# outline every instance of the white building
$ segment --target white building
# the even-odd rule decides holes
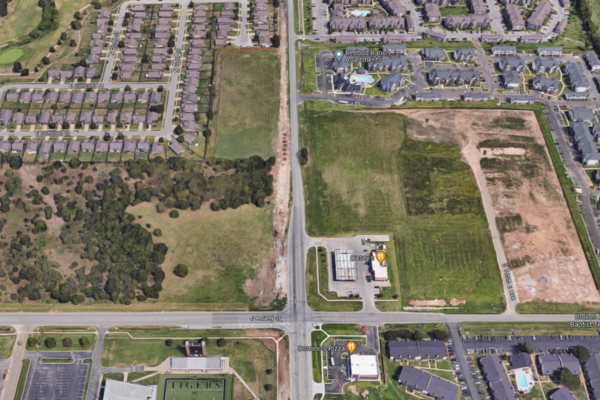
[[[224,370],[224,361],[222,361],[220,357],[171,357],[171,370],[174,371],[203,371],[205,372],[209,370]]]
[[[348,368],[348,375],[352,381],[379,380],[379,373],[377,355],[352,355],[347,358]]]
[[[372,255],[371,262],[371,267],[374,281],[388,281],[387,259],[383,259],[383,263],[379,263],[376,257],[377,252],[381,250],[374,250],[371,254]],[[381,249],[385,252],[387,246],[383,245]]]
[[[106,382],[103,400],[155,400],[157,396],[157,386],[146,386],[133,383],[123,382],[107,379]]]

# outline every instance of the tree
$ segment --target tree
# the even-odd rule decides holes
[[[67,39],[67,34],[66,32],[62,32],[60,38],[60,39],[64,41],[65,40]]]
[[[265,384],[263,387],[265,391],[272,391],[273,389],[273,385],[271,384]]]
[[[29,347],[33,347],[37,346],[38,342],[36,337],[29,337],[27,341],[27,346]]]
[[[98,127],[96,123],[92,121],[89,126],[90,129],[98,129]]]
[[[77,20],[73,20],[71,24],[72,28],[76,30],[80,30],[81,28],[81,22]]]
[[[10,159],[10,167],[14,170],[19,169],[22,165],[22,158],[18,156],[12,156]]]
[[[413,334],[413,340],[419,341],[417,340],[422,340],[424,336],[420,331],[416,330]]]
[[[177,210],[171,210],[171,212],[169,214],[170,217],[173,218],[178,218],[179,216],[179,214]]]
[[[447,341],[449,337],[447,332],[443,330],[439,329],[435,329],[432,333],[434,338],[441,341]]]
[[[123,40],[122,40],[118,42],[118,48],[124,48],[125,44]]]
[[[165,342],[166,346],[171,347],[173,346],[173,340],[171,339],[167,339]]]
[[[77,45],[76,41],[72,39],[71,39],[69,43],[69,46],[72,47],[76,47]]]
[[[65,130],[69,129],[70,125],[69,123],[65,121],[64,123],[63,121],[62,128],[62,129],[66,129]]]
[[[158,237],[162,236],[162,232],[161,229],[156,229],[153,231],[153,235]]]
[[[174,274],[179,277],[183,278],[187,276],[188,274],[188,268],[186,265],[182,264],[178,264],[174,269]]]
[[[590,358],[590,354],[589,350],[585,347],[580,345],[578,345],[573,348],[573,355],[578,359],[581,364],[585,364],[589,359]]]
[[[175,133],[178,135],[181,135],[184,131],[181,125],[182,124],[178,124],[175,129]]]
[[[74,18],[77,20],[82,20],[83,18],[82,14],[80,13],[82,12],[77,11],[76,13],[75,11]]]
[[[55,53],[56,51],[54,47],[50,47],[49,50],[50,53]]]
[[[23,70],[22,68],[21,75],[22,76],[29,76],[29,70],[28,68],[24,68]]]
[[[580,380],[579,376],[575,375],[567,368],[561,368],[558,373],[559,382],[564,385],[572,391],[578,389],[580,385]]]
[[[279,48],[280,44],[280,36],[277,34],[275,34],[272,39],[273,46],[276,48]]]
[[[79,339],[79,342],[82,347],[86,347],[90,345],[90,343],[86,336],[84,336]]]
[[[20,72],[22,70],[22,66],[20,62],[16,61],[15,63],[14,61],[13,67],[13,71],[16,72]]]
[[[42,59],[42,63],[45,65],[48,65],[50,61],[48,57],[46,56],[45,55]]]
[[[111,78],[113,80],[117,80],[118,78],[118,74],[116,73],[112,73]]]
[[[307,164],[308,162],[308,152],[307,148],[302,148],[301,151],[301,165],[303,166]]]
[[[217,340],[217,345],[220,347],[224,347],[226,344],[226,340],[222,338],[221,338]]]
[[[72,341],[69,337],[63,339],[63,346],[66,347],[71,347],[72,345]]]
[[[44,343],[46,348],[51,349],[56,347],[56,342],[55,338],[51,337],[47,337],[49,338],[46,338]]]
[[[530,354],[533,354],[534,351],[533,346],[529,343],[523,343],[519,345],[519,349],[522,353],[523,352]]]
[[[159,93],[163,91],[163,86],[161,85],[159,85],[157,89],[157,90]]]

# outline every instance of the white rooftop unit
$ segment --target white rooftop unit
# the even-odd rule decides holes
[[[357,278],[357,272],[356,261],[353,259],[355,254],[355,250],[335,250],[335,280],[342,281],[355,281]]]
[[[380,264],[376,257],[376,255],[379,250],[375,250],[370,254],[372,255],[371,260],[371,266],[373,274],[373,279],[376,281],[388,281],[387,259],[384,259],[383,263]],[[383,251],[385,251],[385,246],[383,246]]]
[[[106,381],[104,395],[104,400],[155,400],[157,396],[157,386],[146,386],[133,383],[123,382],[107,379]]]
[[[352,355],[348,357],[348,361],[349,375],[352,381],[363,380],[379,380],[379,373],[377,357],[376,355]]]
[[[183,370],[188,371],[192,370],[195,371],[220,370],[224,370],[224,363],[220,357],[171,357],[171,370]]]

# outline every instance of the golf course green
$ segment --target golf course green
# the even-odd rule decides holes
[[[25,52],[23,49],[19,48],[13,48],[0,53],[0,64],[11,64],[18,60],[22,57]]]

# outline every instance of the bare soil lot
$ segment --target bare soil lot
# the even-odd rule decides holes
[[[600,300],[556,175],[549,158],[542,134],[533,112],[523,111],[482,110],[399,110],[415,121],[408,126],[407,133],[418,138],[455,142],[460,146],[467,161],[476,174],[483,170],[486,175],[489,190],[480,187],[483,196],[491,195],[505,252],[516,281],[520,301],[543,300],[568,303]]]

